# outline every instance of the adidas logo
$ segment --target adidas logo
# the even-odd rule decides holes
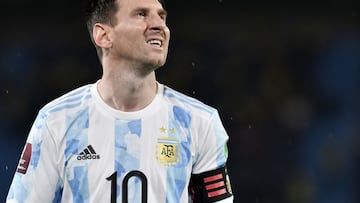
[[[89,145],[77,156],[77,160],[81,160],[96,159],[100,159],[100,155],[97,154],[91,145]]]

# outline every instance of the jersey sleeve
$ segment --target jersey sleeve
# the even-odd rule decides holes
[[[56,198],[58,198],[61,184],[59,173],[57,167],[57,153],[58,155],[56,144],[46,124],[46,116],[40,112],[37,117],[31,129],[21,156],[19,163],[9,190],[6,202],[55,202]]]
[[[225,165],[227,161],[228,153],[227,147],[228,137],[227,133],[224,128],[220,119],[218,112],[214,111],[209,122],[199,129],[196,148],[196,158],[195,163],[193,166],[193,173],[196,174],[202,173],[207,171],[216,169],[221,167]]]
[[[219,202],[228,203],[233,202],[233,197],[231,189],[230,180],[227,172],[226,165],[227,160],[228,156],[227,143],[229,138],[225,129],[222,123],[219,115],[217,111],[215,110],[212,115],[210,120],[207,125],[199,132],[199,136],[197,142],[196,159],[194,164],[192,173],[194,177],[202,177],[202,181],[199,180],[198,186],[204,188],[199,191],[202,191],[208,195],[215,194],[221,194],[217,192],[216,185],[221,185],[218,191],[225,191],[227,195],[217,198],[211,198],[207,200],[201,200],[207,202],[208,200],[212,200],[216,199],[216,201],[208,201],[211,202]],[[220,177],[220,174],[222,178],[215,180],[211,180],[213,177]],[[205,180],[209,180],[209,182],[203,181]],[[199,189],[196,187],[195,191]],[[206,188],[211,188],[209,190]]]

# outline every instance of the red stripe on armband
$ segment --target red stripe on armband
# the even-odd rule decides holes
[[[224,186],[225,186],[225,185],[224,181],[221,181],[221,182],[210,184],[205,186],[206,188],[206,190],[210,190]]]
[[[226,189],[223,188],[223,189],[218,190],[211,192],[208,193],[208,197],[211,197],[209,198],[219,196],[225,194],[227,192]]]
[[[210,177],[204,178],[204,182],[206,183],[218,180],[223,178],[223,175],[221,174],[217,174],[219,175],[215,175]]]

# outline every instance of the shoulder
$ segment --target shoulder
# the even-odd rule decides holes
[[[164,91],[163,95],[166,100],[174,106],[174,108],[181,108],[190,112],[194,115],[198,115],[201,117],[205,117],[209,118],[213,116],[212,115],[217,113],[217,110],[213,107],[206,104],[198,99],[195,98],[187,95],[171,88],[164,85]]]
[[[51,101],[42,108],[41,109],[39,113],[46,117],[50,115],[62,112],[75,111],[84,106],[92,97],[91,92],[91,88],[94,84],[89,84],[77,88],[64,94],[61,96]]]

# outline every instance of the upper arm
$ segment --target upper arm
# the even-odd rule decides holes
[[[206,125],[199,130],[198,135],[197,142],[196,157],[197,157],[193,166],[193,172],[195,174],[219,168],[225,165],[227,161],[228,153],[227,147],[228,137],[227,133],[223,126],[218,113],[214,111],[210,119]]]
[[[233,202],[232,192],[228,172],[227,174],[226,164],[228,155],[227,146],[228,136],[223,126],[217,111],[215,111],[212,116],[206,128],[204,128],[199,136],[198,141],[197,158],[194,164],[189,189],[191,195],[194,202]]]

